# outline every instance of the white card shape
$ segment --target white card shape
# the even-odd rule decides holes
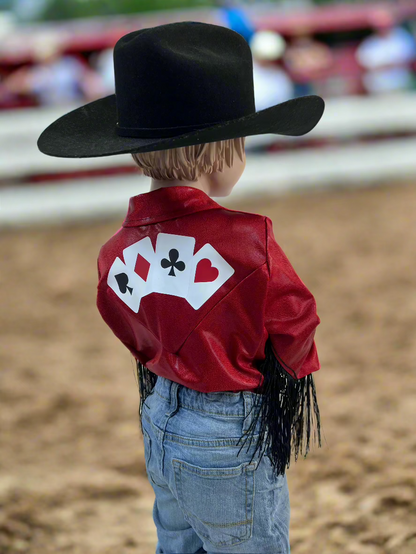
[[[191,273],[191,279],[189,285],[189,290],[186,299],[192,307],[196,310],[200,308],[234,273],[235,271],[217,251],[211,245],[207,243],[196,253],[192,260],[190,269]],[[198,263],[205,259],[210,260],[212,268],[218,269],[218,275],[215,280],[204,282],[194,282]]]
[[[154,262],[155,252],[153,248],[151,240],[149,236],[148,236],[131,245],[123,250],[123,257],[126,265],[133,271],[135,270],[138,254],[139,254],[152,265]],[[150,268],[149,270],[148,277],[146,282],[146,286],[142,295],[143,297],[152,292],[150,280]]]
[[[140,303],[147,286],[146,282],[134,272],[134,268],[129,267],[123,263],[121,259],[117,257],[113,263],[110,269],[107,280],[108,285],[116,294],[130,309],[136,313],[139,311]]]
[[[148,235],[142,239],[134,243],[128,247],[123,250],[123,255],[125,263],[130,267],[134,269],[138,253],[146,259],[150,264],[153,261],[154,251],[150,237]]]
[[[190,267],[196,242],[194,237],[165,233],[159,233],[157,237],[155,257],[149,272],[148,279],[152,292],[162,293],[185,298],[187,294],[191,277]],[[166,267],[160,265],[163,259]],[[177,258],[174,256],[178,254]]]

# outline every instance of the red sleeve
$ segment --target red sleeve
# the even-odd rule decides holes
[[[314,297],[296,273],[290,262],[275,239],[271,220],[266,216],[266,247],[269,276],[265,312],[265,325],[270,337],[275,355],[290,374],[296,373],[299,379],[321,368],[314,339],[316,328],[320,324],[320,319],[316,311],[316,303]]]

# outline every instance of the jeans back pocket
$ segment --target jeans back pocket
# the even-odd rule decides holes
[[[237,545],[251,538],[253,525],[254,485],[256,462],[246,462],[234,467],[221,468],[203,468],[181,460],[173,459],[172,462],[174,470],[177,499],[186,519],[200,537],[204,538],[216,547]]]

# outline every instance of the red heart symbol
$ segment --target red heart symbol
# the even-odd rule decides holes
[[[135,268],[135,272],[145,281],[147,281],[147,278],[150,267],[150,263],[139,254],[138,253]]]
[[[210,260],[206,259],[203,259],[198,262],[196,269],[195,282],[211,282],[215,280],[218,276],[219,272],[217,268],[213,267]]]

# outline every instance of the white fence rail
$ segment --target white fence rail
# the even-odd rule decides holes
[[[416,175],[416,138],[388,140],[373,144],[325,148],[324,156],[322,148],[311,148],[288,153],[272,155],[251,155],[247,157],[246,169],[230,196],[218,198],[218,203],[225,206],[232,206],[235,200],[256,198],[263,195],[274,196],[298,189],[316,189],[333,186],[363,186],[388,182],[396,182],[401,178],[411,178]],[[0,226],[16,226],[38,223],[57,223],[66,221],[110,217],[124,217],[127,212],[129,197],[149,191],[150,181],[148,177],[139,175],[130,175],[63,182],[59,185],[0,188]]]
[[[359,144],[355,142],[322,147],[313,147],[270,154],[248,153],[246,169],[230,196],[217,199],[222,206],[232,205],[235,200],[257,198],[261,195],[274,196],[291,190],[335,186],[362,186],[416,177],[416,136],[404,138],[385,138],[379,142]],[[55,185],[13,186],[0,188],[0,226],[30,225],[36,223],[56,223],[87,218],[124,217],[127,211],[128,199],[132,196],[149,191],[150,181],[148,177],[134,174],[62,181]],[[134,163],[128,155],[86,159],[53,158],[40,153],[36,146],[37,135],[52,121],[66,110],[24,110],[0,114],[0,176],[15,177],[19,175],[112,166]],[[401,131],[416,131],[416,95],[398,95],[378,99],[364,98],[331,99],[326,101],[326,108],[323,118],[316,128],[304,137],[279,137],[284,140],[305,140],[309,137],[332,137],[343,138],[371,133],[389,134]],[[275,134],[247,138],[247,147],[277,139]]]
[[[39,135],[49,124],[75,107],[67,106],[58,108],[24,109],[0,112],[0,179],[23,177],[28,175],[81,170],[130,165],[133,163],[129,155],[120,155],[94,158],[72,159],[47,156],[38,151],[36,143]],[[269,144],[277,139],[285,141],[301,141],[324,137],[347,138],[373,133],[388,134],[405,131],[416,132],[416,94],[399,93],[378,98],[370,97],[352,97],[327,99],[324,115],[316,128],[303,137],[287,137],[270,134],[247,137],[246,142],[248,152],[251,147]]]

